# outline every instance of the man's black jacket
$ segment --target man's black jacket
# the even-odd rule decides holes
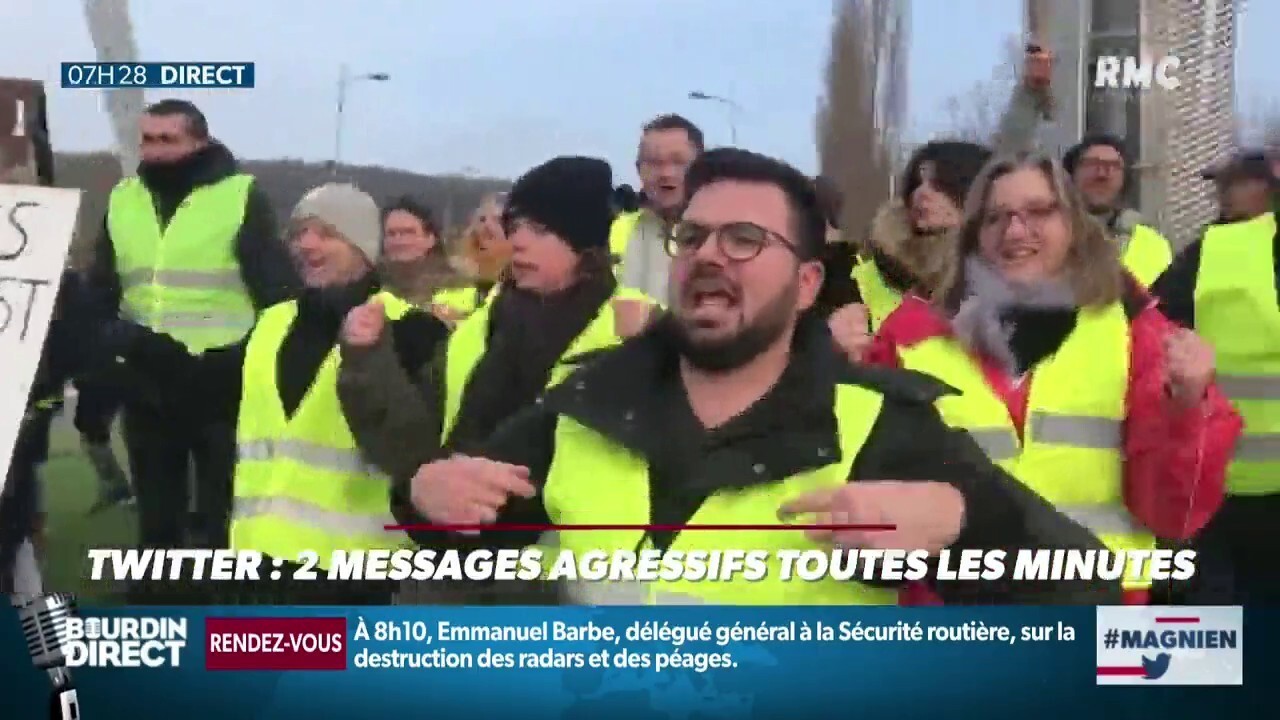
[[[235,251],[244,284],[255,309],[259,311],[293,296],[300,286],[297,269],[279,235],[280,229],[269,199],[255,180],[249,192],[243,221],[235,241]],[[227,147],[215,142],[178,163],[164,167],[139,167],[139,176],[153,196],[162,228],[167,226],[181,204],[195,189],[216,183],[238,172],[238,163]],[[104,222],[103,230],[95,246],[88,279],[95,304],[96,317],[110,319],[118,316],[122,290],[116,266],[116,255],[108,224]]]
[[[840,460],[834,397],[836,384],[860,385],[884,394],[883,407],[852,468],[850,481],[875,480],[934,481],[951,484],[963,494],[966,504],[964,529],[953,548],[1007,550],[1010,562],[1020,548],[1106,549],[1095,536],[1063,515],[1034,492],[992,464],[965,432],[945,427],[932,402],[950,389],[929,377],[905,371],[854,367],[833,353],[824,326],[809,321],[797,336],[790,366],[772,390],[750,408],[721,427],[707,431],[692,417],[677,371],[677,355],[664,321],[647,333],[597,357],[531,407],[506,422],[477,455],[528,467],[535,485],[544,482],[553,457],[557,416],[565,415],[644,457],[650,467],[651,525],[685,525],[702,502],[714,492],[776,481]],[[1118,582],[1008,582],[934,582],[934,588],[948,603],[1108,604],[1121,600]],[[499,522],[527,525],[548,523],[540,496],[530,502],[510,501]],[[400,478],[392,498],[392,511],[403,524],[425,523],[410,506],[408,478]],[[503,531],[481,534],[480,545],[518,548],[534,542],[537,534]],[[428,531],[412,534],[421,545],[474,543]],[[668,547],[672,538],[650,536],[657,548]]]
[[[129,368],[145,375],[162,391],[164,412],[190,425],[235,425],[239,416],[245,358],[252,331],[238,342],[193,355],[175,338],[120,320],[116,324],[129,335],[116,343],[118,352]],[[276,386],[285,417],[292,417],[308,394],[324,361],[338,344],[342,323],[348,313],[381,291],[376,276],[372,272],[347,285],[305,289],[297,296],[297,314],[281,344],[276,360]],[[414,309],[387,325],[396,357],[406,373],[417,374],[436,353],[436,346],[448,338],[449,327],[429,312]]]
[[[1175,258],[1171,264],[1151,285],[1151,294],[1158,299],[1161,312],[1168,318],[1178,324],[1189,329],[1195,329],[1195,289],[1201,261],[1203,239],[1203,235],[1183,249]],[[1278,303],[1280,301],[1280,229],[1273,239],[1274,272]],[[1280,196],[1278,194],[1274,212],[1280,213]],[[1206,230],[1215,226],[1210,224]]]

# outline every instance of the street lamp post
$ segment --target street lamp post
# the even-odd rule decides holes
[[[736,120],[737,116],[741,111],[741,107],[735,102],[728,98],[699,91],[691,91],[688,95],[689,99],[715,102],[727,107],[731,136],[731,144],[737,146],[737,137]]]
[[[389,73],[381,72],[350,75],[347,67],[344,63],[340,68],[337,91],[337,99],[335,119],[335,139],[332,170],[332,174],[336,177],[341,159],[344,121],[344,111],[347,89],[350,84],[362,81],[384,82],[390,79]]]

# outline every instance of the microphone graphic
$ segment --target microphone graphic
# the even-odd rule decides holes
[[[29,652],[36,667],[46,671],[52,684],[50,700],[50,720],[80,720],[77,692],[73,684],[70,671],[67,667],[64,649],[67,631],[67,620],[76,614],[75,596],[65,593],[55,593],[38,596],[12,596],[11,603],[17,611]]]

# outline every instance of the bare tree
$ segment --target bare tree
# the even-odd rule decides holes
[[[879,207],[891,194],[894,159],[884,120],[887,109],[897,101],[896,79],[904,77],[901,67],[881,68],[885,60],[895,65],[906,61],[903,53],[889,52],[888,44],[903,39],[895,36],[895,4],[865,0],[837,0],[827,69],[825,96],[818,102],[817,131],[821,171],[835,183],[843,197],[841,227],[849,238],[863,237]]]
[[[992,142],[1008,104],[1010,95],[1018,80],[1018,69],[1023,61],[1024,50],[1018,36],[1011,36],[1004,45],[1002,59],[992,71],[989,78],[977,82],[964,91],[953,95],[944,101],[944,108],[950,122],[951,130],[946,134],[950,137],[985,144]]]

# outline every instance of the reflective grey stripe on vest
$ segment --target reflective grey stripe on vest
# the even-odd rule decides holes
[[[121,275],[120,280],[122,287],[126,289],[142,285],[155,285],[188,290],[220,290],[237,291],[243,289],[243,283],[240,271],[236,269],[210,271],[137,269]]]
[[[1096,535],[1111,534],[1133,534],[1149,532],[1136,523],[1128,511],[1121,506],[1077,505],[1057,505],[1057,510],[1078,524],[1088,529]]]
[[[1117,450],[1121,449],[1122,435],[1120,422],[1106,418],[1034,412],[1031,417],[1031,436],[1035,441],[1047,444],[1069,446],[1092,449],[1106,449]],[[1009,428],[966,428],[968,433],[989,459],[998,462],[1014,458],[1020,453],[1020,447],[1016,436]]]
[[[1121,423],[1115,420],[1093,416],[1054,414],[1036,411],[1032,413],[1030,420],[1030,436],[1037,442],[1046,444],[1070,446],[1079,448],[1109,450],[1120,450],[1122,446],[1122,434]]]
[[[642,583],[634,581],[611,582],[607,581],[574,581],[567,583],[565,596],[572,604],[605,606],[628,605],[702,605],[706,602],[698,597],[682,593],[658,591],[651,594],[646,591]]]
[[[1272,433],[1262,433],[1258,434],[1246,434],[1239,438],[1235,448],[1234,459],[1243,461],[1252,462],[1280,461],[1280,434]]]
[[[246,332],[253,327],[254,317],[252,313],[236,312],[146,312],[128,306],[124,313],[129,318],[153,328],[186,329],[218,329],[227,328]]]
[[[1268,375],[1249,376],[1243,375],[1231,375],[1217,374],[1216,383],[1223,393],[1232,400],[1280,400],[1280,377]]]
[[[377,515],[362,515],[337,512],[295,499],[278,497],[235,497],[232,521],[264,517],[275,517],[315,528],[332,535],[352,537],[357,536],[398,535],[400,531],[390,531],[385,528],[396,524],[394,517],[389,513]]]
[[[385,479],[385,475],[375,466],[368,462],[355,450],[343,450],[293,439],[285,440],[263,440],[243,442],[237,446],[237,456],[240,461],[270,461],[276,459],[288,459],[305,465],[332,472],[355,475],[366,475]]]
[[[1280,377],[1269,375],[1258,375],[1254,376],[1219,374],[1215,377],[1217,385],[1228,398],[1234,401],[1245,400],[1280,401]],[[1263,433],[1249,434],[1246,427],[1245,434],[1238,440],[1234,453],[1234,459],[1251,462],[1280,461],[1280,434],[1272,433]]]
[[[1018,455],[1020,448],[1016,437],[1012,431],[1006,428],[968,428],[967,431],[988,458],[996,462],[1012,459]]]

